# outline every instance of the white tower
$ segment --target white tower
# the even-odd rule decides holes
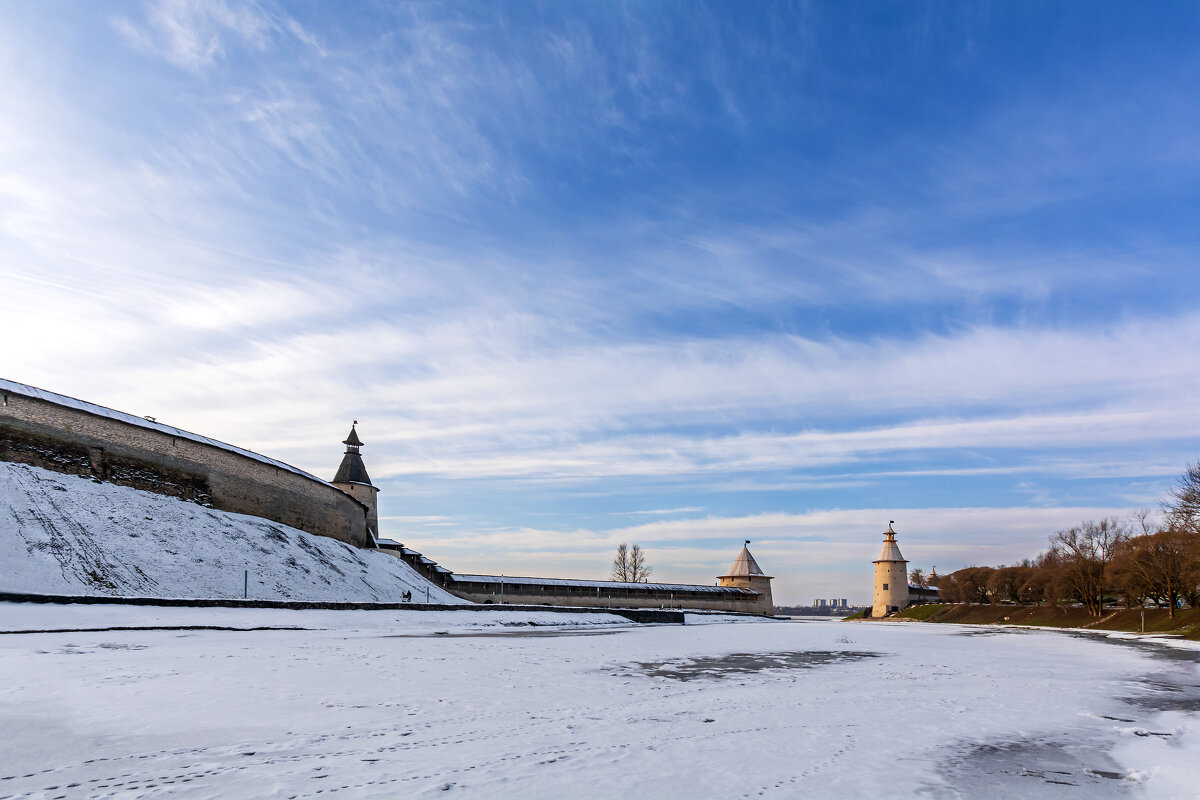
[[[881,618],[890,613],[897,612],[908,606],[908,595],[907,562],[903,557],[896,542],[896,535],[891,526],[894,521],[890,521],[888,529],[884,534],[884,543],[879,557],[875,562],[875,578],[872,617]]]

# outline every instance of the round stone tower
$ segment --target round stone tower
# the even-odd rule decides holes
[[[749,540],[745,540],[744,546],[726,575],[718,577],[719,585],[749,589],[759,593],[759,598],[755,602],[752,610],[769,616],[773,614],[773,601],[771,587],[772,576],[765,575],[748,549]]]
[[[347,438],[343,442],[347,447],[341,463],[331,483],[335,486],[349,494],[367,507],[367,525],[373,538],[378,538],[377,496],[378,490],[371,482],[360,453],[363,443],[356,434],[356,420]]]
[[[883,617],[890,613],[898,612],[908,606],[908,593],[907,562],[903,557],[896,542],[896,535],[892,527],[892,521],[884,535],[884,543],[879,557],[875,562],[875,580],[872,613],[872,617]]]

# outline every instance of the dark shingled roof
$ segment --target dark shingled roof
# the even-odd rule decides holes
[[[373,485],[370,479],[359,451],[363,443],[358,436],[353,425],[351,431],[344,443],[348,447],[332,483],[355,483]]]
[[[373,485],[366,470],[361,455],[356,452],[346,452],[332,483],[356,483]]]

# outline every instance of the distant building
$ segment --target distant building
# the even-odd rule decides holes
[[[441,575],[430,575],[432,579],[457,596],[476,602],[599,607],[652,607],[701,609],[742,612],[769,615],[773,614],[770,582],[773,578],[764,574],[747,548],[743,547],[727,574],[719,578],[717,586],[583,580],[557,578],[523,577],[453,573],[447,570]],[[442,570],[433,563],[397,543],[386,541],[379,545],[419,569]]]
[[[908,605],[926,604],[933,603],[940,603],[941,601],[939,589],[935,586],[924,587],[909,583]]]
[[[881,618],[900,611],[909,605],[909,588],[907,576],[907,562],[903,557],[896,542],[896,535],[890,522],[887,530],[884,534],[884,541],[879,558],[875,560],[875,580],[872,610],[872,616]]]
[[[753,591],[759,594],[757,605],[758,613],[770,615],[773,609],[771,585],[772,576],[765,575],[748,549],[749,540],[745,540],[745,544],[726,575],[718,576],[718,585],[724,587],[734,587]]]

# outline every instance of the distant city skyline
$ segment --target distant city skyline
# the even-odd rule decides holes
[[[605,578],[617,543],[640,543],[660,581],[714,583],[748,538],[781,606],[834,597],[869,603],[874,559],[890,519],[911,568],[1010,563],[1043,550],[1049,534],[1083,520],[1154,507],[1187,464],[1200,458],[1200,271],[1198,267],[1200,8],[1188,3],[903,4],[608,4],[440,3],[376,6],[153,0],[149,2],[8,4],[0,8],[0,311],[8,336],[0,376],[175,425],[332,477],[355,419],[368,472],[380,489],[380,531],[461,572]]]

